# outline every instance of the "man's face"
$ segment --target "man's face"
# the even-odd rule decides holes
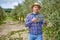
[[[34,6],[33,8],[33,12],[37,13],[39,11],[39,7],[38,6]]]

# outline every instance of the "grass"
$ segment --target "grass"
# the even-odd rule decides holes
[[[26,29],[21,29],[23,30],[12,31],[10,32],[6,35],[2,35],[0,36],[0,40],[8,40],[6,39],[11,40],[23,40],[23,38],[21,36],[21,32],[24,32],[28,30]],[[15,35],[17,33],[19,36],[19,38],[12,38],[11,36]]]
[[[5,24],[7,22],[1,21],[0,20],[0,25]]]

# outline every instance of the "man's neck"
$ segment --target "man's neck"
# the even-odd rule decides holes
[[[33,12],[33,14],[38,14],[38,12]]]

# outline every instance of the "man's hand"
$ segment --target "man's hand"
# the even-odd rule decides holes
[[[38,19],[34,17],[32,20],[32,22],[37,22],[38,20]]]

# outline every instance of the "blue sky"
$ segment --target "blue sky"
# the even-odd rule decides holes
[[[18,5],[18,3],[22,3],[24,1],[22,0],[0,0],[0,6],[3,8],[14,8],[15,5]]]

